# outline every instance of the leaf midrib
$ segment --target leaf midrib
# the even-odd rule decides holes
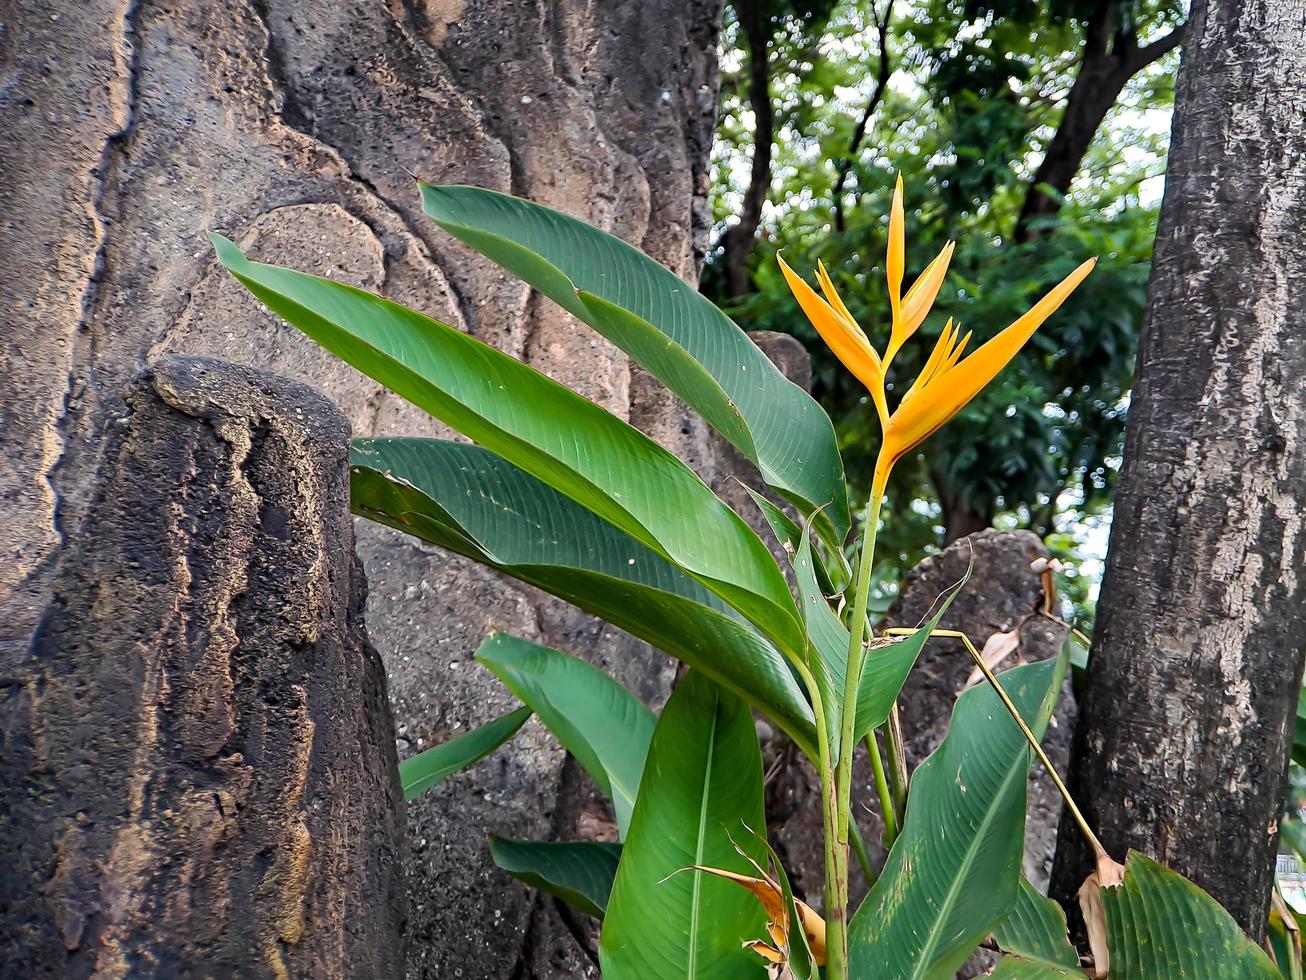
[[[922,949],[916,965],[911,975],[911,980],[918,980],[925,975],[923,968],[927,966],[937,947],[943,931],[942,927],[955,904],[959,895],[963,874],[959,871],[955,876],[938,914],[934,917],[935,927],[929,933],[928,943]],[[977,828],[960,869],[968,868],[976,855],[998,808],[992,805],[987,810],[984,818]],[[1014,758],[1007,775],[1003,780],[995,800],[1005,793],[1016,775],[1016,766]],[[1031,752],[1026,746],[1024,754],[1024,769],[1027,775]]]
[[[711,780],[719,715],[719,699],[714,693],[714,702],[711,725],[706,741],[707,751],[703,776],[703,787],[700,797],[699,825],[695,850],[694,865],[703,865],[704,858],[707,816],[709,807]],[[698,951],[698,922],[701,900],[702,872],[694,872],[693,879],[691,905],[689,957],[687,968],[687,980],[692,980],[696,975]]]

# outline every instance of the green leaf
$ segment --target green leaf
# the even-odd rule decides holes
[[[1018,897],[1023,844],[1026,791],[1031,750],[993,690],[985,684],[963,693],[957,702],[946,738],[913,775],[903,831],[891,852],[882,875],[850,924],[850,974],[880,978],[949,978],[1012,908]],[[1032,730],[1041,736],[1057,698],[1066,665],[1064,657],[1011,669],[998,678]]]
[[[496,865],[527,885],[554,896],[591,915],[601,919],[605,912],[622,849],[620,845],[606,842],[549,842],[514,839],[492,836],[489,842],[490,852]]]
[[[751,713],[742,701],[693,670],[679,684],[663,712],[655,732],[629,834],[622,855],[601,936],[600,955],[604,980],[699,980],[765,976],[760,959],[740,943],[764,936],[766,917],[754,896],[734,883],[683,869],[696,864],[749,874],[754,872],[735,850],[729,835],[746,827],[764,827],[761,757]],[[762,859],[762,849],[742,833],[738,841],[755,859]]]
[[[759,537],[680,460],[638,430],[533,369],[455,329],[370,293],[324,279],[249,261],[230,241],[213,235],[219,259],[259,300],[326,348],[417,406],[574,500],[696,577],[791,651],[802,650],[801,624],[782,572]]]
[[[841,723],[844,685],[850,639],[849,631],[834,613],[821,587],[818,564],[813,557],[810,536],[801,533],[799,547],[791,562],[809,640],[809,664],[821,693],[828,727],[836,733]],[[873,729],[885,723],[897,698],[931,631],[935,629],[966,580],[962,581],[942,598],[934,615],[911,635],[896,638],[888,644],[870,649],[864,663],[858,693],[854,741],[860,741]]]
[[[1078,968],[1058,965],[1038,960],[1033,960],[1018,956],[1009,955],[1002,958],[989,976],[995,980],[1069,980],[1083,980],[1087,975]]]
[[[836,548],[848,532],[849,520],[843,474],[833,428],[827,416],[803,390],[788,380],[734,323],[700,293],[640,251],[590,225],[526,201],[477,187],[421,185],[424,210],[440,227],[518,276],[620,347],[700,413],[719,432],[757,465],[764,479],[808,514],[825,505],[816,520],[824,538]]]
[[[493,752],[516,733],[532,713],[530,707],[522,707],[510,713],[405,760],[399,764],[400,781],[406,800],[411,800],[439,783],[448,776],[469,767]]]
[[[352,495],[355,512],[458,552],[554,594],[642,638],[712,677],[759,708],[811,755],[815,755],[814,718],[804,695],[782,655],[714,594],[665,559],[569,499],[489,451],[463,443],[418,439],[356,440],[351,456]]]
[[[861,741],[873,729],[885,723],[902,688],[924,645],[970,577],[969,567],[966,576],[936,600],[937,606],[935,613],[912,634],[897,638],[891,645],[871,649],[866,658],[858,692],[858,707],[854,739]]]
[[[1105,916],[1111,980],[1152,980],[1163,977],[1276,978],[1281,975],[1265,953],[1244,934],[1230,915],[1208,894],[1179,874],[1137,852],[1129,852],[1122,886],[1100,888]]]
[[[578,658],[505,633],[495,633],[485,640],[474,656],[533,711],[612,800],[618,827],[624,838],[628,828],[656,719],[650,710],[606,673]]]
[[[1078,966],[1078,956],[1068,939],[1066,918],[1061,906],[1053,900],[1041,894],[1022,876],[1016,901],[1006,918],[995,930],[995,938],[1000,949],[1050,966],[1074,968]]]

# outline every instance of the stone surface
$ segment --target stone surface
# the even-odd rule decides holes
[[[411,176],[508,190],[591,221],[640,246],[692,282],[707,239],[707,161],[716,101],[715,45],[722,0],[593,5],[576,0],[282,0],[17,2],[7,5],[0,34],[0,232],[0,306],[6,324],[0,354],[0,505],[7,530],[0,543],[0,676],[24,658],[51,591],[58,553],[88,512],[93,474],[122,391],[150,355],[170,350],[210,354],[306,380],[342,407],[357,435],[449,435],[443,428],[331,358],[259,307],[213,260],[206,234],[222,231],[257,258],[339,278],[417,307],[528,361],[635,423],[711,475],[714,460],[704,426],[610,346],[424,220]],[[668,661],[645,646],[566,611],[537,593],[385,530],[360,525],[357,545],[371,583],[367,620],[388,671],[403,755],[459,733],[507,709],[509,696],[469,658],[489,628],[509,630],[589,656],[659,705],[674,674]],[[563,754],[533,721],[504,753],[411,806],[412,973],[430,976],[532,976],[524,941],[573,953],[574,935],[532,915],[553,914],[488,861],[486,831],[541,837],[591,818],[560,799]]]
[[[211,359],[167,357],[129,388],[124,407],[110,420],[102,464],[79,531],[70,537],[52,584],[51,599],[25,656],[8,666],[0,709],[0,973],[13,976],[402,976],[404,815],[383,666],[364,629],[365,580],[354,553],[346,466],[350,426],[335,407],[306,386]]]
[[[1019,664],[1049,659],[1059,654],[1070,631],[1062,622],[1042,614],[1044,595],[1040,576],[1029,567],[1035,559],[1048,557],[1044,545],[1033,532],[985,530],[964,538],[918,565],[906,578],[900,596],[885,618],[884,627],[913,627],[925,619],[938,596],[963,578],[973,560],[972,576],[941,620],[938,628],[962,631],[981,649],[992,634],[1016,632],[1020,641],[1014,652],[997,666],[997,672]],[[960,641],[940,638],[928,641],[898,700],[908,766],[918,765],[943,739],[957,697],[972,677],[973,661]],[[1035,887],[1047,889],[1062,799],[1036,760],[1031,768],[1024,871]],[[1052,723],[1042,745],[1060,774],[1065,772],[1076,712],[1068,676]]]

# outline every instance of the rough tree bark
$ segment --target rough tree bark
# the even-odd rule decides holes
[[[1301,312],[1306,304],[1306,149],[1306,5],[1298,0],[1196,0],[1178,81],[1170,161],[1104,585],[1075,745],[1072,790],[1109,851],[1139,848],[1208,888],[1255,938],[1263,933],[1306,631],[1306,605],[1300,569],[1306,541],[1301,500],[1306,476],[1306,350],[1301,341]],[[1063,898],[1072,895],[1088,871],[1085,850],[1071,824],[1063,820],[1053,883]]]
[[[10,668],[0,702],[0,971],[9,976],[403,976],[404,813],[382,663],[367,641],[362,612],[367,590],[354,550],[347,470],[349,426],[336,407],[306,386],[210,359],[166,357],[128,392],[124,411],[114,419],[89,512],[59,567],[52,598],[26,657]]]
[[[24,657],[50,593],[58,554],[83,519],[108,420],[145,358],[169,349],[210,354],[306,379],[340,405],[358,434],[448,435],[447,431],[340,364],[267,314],[213,263],[206,233],[223,231],[258,258],[340,278],[428,311],[527,361],[621,414],[703,467],[711,465],[703,426],[615,350],[423,220],[410,175],[512,191],[593,222],[641,246],[692,282],[705,245],[707,164],[716,100],[715,48],[721,0],[594,5],[574,0],[522,0],[512,3],[429,0],[287,0],[19,2],[5,10],[0,93],[0,307],[7,323],[0,351],[0,498],[6,530],[0,567],[0,676]],[[504,753],[411,806],[412,971],[419,975],[481,977],[582,975],[593,963],[552,908],[494,869],[483,845],[486,830],[528,838],[571,833],[580,821],[558,746],[533,722]],[[490,628],[509,630],[591,656],[656,705],[673,677],[669,662],[643,645],[497,576],[369,524],[357,532],[370,586],[367,621],[386,663],[403,756],[506,711],[512,700],[469,656]]]

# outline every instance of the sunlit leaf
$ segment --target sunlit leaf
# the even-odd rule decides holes
[[[748,874],[753,868],[736,851],[729,834],[745,827],[763,827],[761,757],[752,715],[743,702],[693,670],[679,684],[659,719],[646,764],[644,777],[603,926],[599,953],[605,980],[706,980],[712,978],[765,977],[760,959],[741,944],[763,933],[767,918],[753,897],[732,883],[701,874],[679,873],[690,865],[703,865]],[[761,852],[756,843],[743,839],[743,847]]]

